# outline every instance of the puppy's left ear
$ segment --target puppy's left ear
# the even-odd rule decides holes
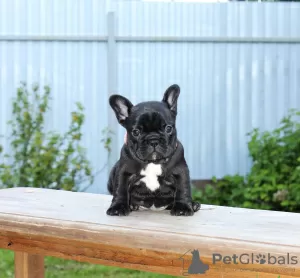
[[[180,88],[177,84],[173,84],[175,85],[172,85],[165,91],[164,96],[162,101],[166,103],[169,109],[176,115],[177,113],[177,102],[180,92]]]
[[[109,99],[109,103],[112,108],[114,111],[117,119],[120,124],[123,125],[128,117],[129,117],[133,104],[126,98],[122,96],[118,95],[111,95]]]

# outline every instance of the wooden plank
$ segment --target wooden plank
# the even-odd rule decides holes
[[[31,254],[23,252],[15,252],[15,257],[14,255],[15,263],[15,278],[44,278],[44,257],[41,255]]]
[[[200,277],[277,277],[279,273],[281,278],[294,277],[300,277],[300,218],[299,214],[203,205],[202,209],[192,217],[171,217],[168,211],[136,211],[125,217],[112,217],[106,215],[106,211],[110,204],[111,196],[85,193],[79,193],[41,189],[21,188],[0,190],[0,248],[66,258],[94,263],[124,267],[174,275],[181,275],[186,272],[192,258],[191,250],[195,249],[199,250],[201,261],[209,266],[209,270]],[[254,257],[254,261],[244,265],[240,260],[236,265],[233,260],[229,265],[222,262],[213,263],[213,253],[219,253],[224,257],[229,256],[247,254]],[[268,257],[268,253],[277,259],[276,264],[260,264],[255,261],[259,253]],[[287,261],[288,257],[295,256],[299,262],[293,264]],[[279,256],[285,257],[286,261],[281,266],[278,261]],[[186,253],[184,266],[179,258]],[[229,263],[226,257],[225,262]]]

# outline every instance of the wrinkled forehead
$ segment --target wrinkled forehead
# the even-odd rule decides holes
[[[144,131],[149,131],[159,129],[165,126],[166,125],[166,121],[160,113],[155,111],[156,112],[147,112],[140,115],[136,118],[135,125],[141,127],[143,127]]]
[[[172,124],[174,121],[172,117],[171,113],[168,109],[163,106],[158,106],[152,105],[152,107],[146,106],[140,106],[134,107],[133,111],[132,112],[132,123],[134,126],[138,126],[142,127],[146,130],[153,130],[157,129],[162,128],[167,124]]]

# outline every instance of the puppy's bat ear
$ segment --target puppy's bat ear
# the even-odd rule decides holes
[[[133,105],[128,99],[122,96],[118,95],[111,95],[109,99],[109,103],[110,105],[114,111],[117,119],[120,124],[122,125],[129,116]]]
[[[173,84],[175,85],[172,85],[165,91],[164,96],[162,101],[167,104],[168,107],[176,116],[177,112],[177,102],[180,92],[180,88],[177,84]]]

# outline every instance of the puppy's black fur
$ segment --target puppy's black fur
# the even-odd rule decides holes
[[[138,210],[140,206],[147,208],[153,206],[157,208],[163,207],[171,211],[171,215],[179,215],[190,216],[200,209],[200,203],[192,201],[191,193],[189,170],[184,155],[184,148],[177,138],[176,124],[177,108],[177,101],[180,93],[180,89],[178,85],[172,85],[165,92],[162,101],[152,101],[140,103],[134,106],[127,98],[119,95],[112,95],[109,100],[110,105],[114,111],[118,121],[127,131],[127,143],[123,145],[121,152],[120,158],[114,166],[111,171],[108,183],[108,189],[113,198],[111,205],[107,211],[107,215],[127,215],[133,210]],[[143,175],[149,164],[152,167],[148,174],[153,182],[154,169],[160,172],[156,174],[159,187],[153,188],[151,182],[144,182],[145,174]]]

